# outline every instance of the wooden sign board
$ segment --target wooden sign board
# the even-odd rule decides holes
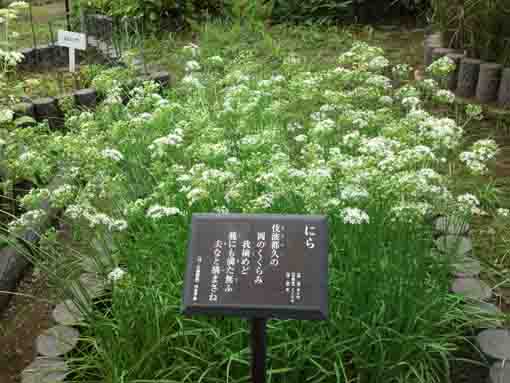
[[[194,214],[192,218],[183,299],[183,311],[186,315],[199,314],[222,315],[233,315],[248,318],[313,319],[326,319],[328,314],[328,233],[326,216],[278,215],[240,215]]]

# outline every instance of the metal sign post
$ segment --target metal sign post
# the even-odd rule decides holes
[[[328,308],[327,276],[328,258],[328,237],[327,220],[324,216],[251,214],[194,214],[192,220],[182,306],[185,315],[201,314],[222,316],[229,315],[250,319],[252,362],[251,369],[252,383],[266,383],[266,362],[267,342],[266,325],[268,318],[312,320],[323,320],[327,318]]]
[[[251,320],[251,348],[252,356],[251,371],[252,383],[266,383],[266,365],[267,343],[266,322],[266,318],[255,318]]]

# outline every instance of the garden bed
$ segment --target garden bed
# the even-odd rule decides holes
[[[432,218],[438,214],[459,214],[465,221],[483,209],[494,215],[501,205],[484,193],[475,198],[476,187],[459,187],[452,178],[452,169],[466,180],[475,180],[479,151],[494,160],[494,145],[488,141],[468,149],[477,164],[460,160],[462,133],[479,115],[479,110],[455,104],[431,83],[413,82],[409,68],[401,66],[392,74],[380,50],[358,43],[346,54],[353,43],[348,35],[304,32],[302,38],[331,45],[329,52],[296,53],[302,44],[279,43],[252,30],[245,46],[237,31],[212,24],[201,30],[200,46],[188,43],[174,59],[183,76],[163,98],[150,83],[136,88],[131,101],[124,105],[114,84],[95,113],[72,112],[67,120],[69,135],[51,137],[47,144],[55,151],[45,154],[48,162],[71,160],[79,170],[80,180],[69,184],[81,192],[69,200],[63,219],[72,223],[74,237],[105,245],[95,252],[63,257],[59,251],[45,255],[44,270],[62,285],[65,298],[81,298],[69,288],[82,272],[91,273],[107,286],[99,308],[96,300],[82,310],[85,338],[94,337],[95,350],[86,349],[72,373],[73,380],[119,381],[118,370],[127,373],[122,379],[171,379],[177,381],[245,381],[248,373],[247,331],[240,321],[228,319],[183,318],[180,313],[183,267],[190,215],[195,212],[249,212],[320,213],[328,215],[330,226],[330,319],[326,324],[271,320],[269,328],[271,361],[269,372],[273,380],[284,382],[309,380],[334,381],[442,381],[449,373],[442,360],[453,360],[460,351],[469,353],[468,336],[476,329],[481,317],[468,312],[460,299],[450,294],[451,260],[444,262],[430,252],[433,246]]]

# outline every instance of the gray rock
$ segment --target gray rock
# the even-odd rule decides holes
[[[69,326],[75,325],[81,323],[83,320],[83,315],[79,308],[72,300],[67,300],[62,302],[56,306],[52,313],[53,319],[58,323],[62,325]]]
[[[506,361],[497,361],[491,366],[489,374],[490,378],[490,383],[510,383],[510,362]]]
[[[479,323],[477,323],[477,327],[482,328],[488,328],[501,327],[504,322],[501,316],[503,312],[497,306],[491,303],[480,301],[473,301],[466,305],[466,309],[473,313],[481,315],[488,318],[485,320],[483,320]]]
[[[450,254],[453,256],[462,256],[468,253],[472,250],[472,243],[470,239],[466,237],[453,235],[446,235],[439,237],[436,241],[436,246],[441,252]]]
[[[72,283],[72,288],[74,296],[81,303],[89,302],[90,300],[99,296],[104,292],[105,284],[104,280],[95,273],[85,273],[80,276],[79,280]]]
[[[77,344],[79,337],[79,332],[75,328],[59,325],[58,325],[44,331],[44,332],[36,338],[36,349],[39,354],[50,357],[57,357],[65,354],[72,350]]]
[[[482,269],[481,265],[479,260],[473,257],[466,256],[452,264],[453,270],[453,274],[458,277],[475,277],[479,275]]]
[[[438,217],[435,222],[435,226],[436,230],[440,232],[445,234],[458,235],[466,234],[470,230],[470,226],[468,222],[466,222],[460,218],[456,217]]]
[[[13,247],[5,247],[0,250],[0,291],[7,292],[11,292],[15,291],[18,281],[23,275],[29,265],[29,260],[21,254]],[[0,293],[0,312],[6,307],[11,297],[11,294]]]
[[[472,278],[458,278],[453,281],[451,290],[455,293],[465,297],[466,298],[476,300],[478,301],[487,300],[492,296],[492,291],[490,287],[484,282],[478,279]]]
[[[488,329],[481,332],[477,337],[477,341],[479,345],[481,350],[487,355],[493,358],[503,360],[510,359],[510,331],[507,329]]]
[[[28,366],[21,372],[21,383],[54,383],[63,382],[69,371],[67,364],[62,358],[52,358],[38,357]]]

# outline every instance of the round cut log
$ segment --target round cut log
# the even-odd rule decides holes
[[[61,356],[67,353],[75,347],[79,338],[79,332],[75,328],[59,325],[58,325],[44,331],[44,332],[36,338],[36,349],[39,354],[50,357],[56,357]]]
[[[434,62],[439,59],[449,54],[454,53],[455,53],[455,50],[450,48],[445,48],[439,47],[432,50],[432,61]]]
[[[435,226],[436,230],[442,233],[446,234],[459,235],[466,234],[470,229],[469,223],[457,217],[438,217],[435,222]]]
[[[510,383],[510,362],[506,361],[497,361],[491,366],[489,374],[490,378],[490,383]]]
[[[458,278],[453,281],[451,288],[453,292],[462,296],[466,298],[475,300],[479,301],[486,300],[490,299],[492,295],[492,291],[490,287],[484,282],[478,279],[472,278]]]
[[[479,78],[476,91],[476,96],[477,100],[483,103],[489,103],[497,100],[502,68],[502,65],[491,63],[484,63],[480,65]]]
[[[472,250],[472,244],[470,239],[466,237],[454,235],[446,235],[439,237],[436,241],[436,245],[438,249],[442,252],[456,256],[462,256],[468,253]]]
[[[479,345],[481,350],[487,355],[493,358],[503,360],[510,359],[510,333],[508,329],[486,329],[480,333],[477,337],[477,341]]]
[[[459,53],[450,53],[446,55],[455,63],[455,70],[447,76],[447,88],[451,91],[455,91],[457,87],[459,69],[461,60],[465,57],[465,54]]]
[[[96,90],[91,88],[86,88],[88,89],[83,89],[75,91],[74,94],[74,98],[77,105],[78,106],[83,108],[87,108],[91,109],[96,107],[97,103],[97,94]]]
[[[37,358],[21,372],[21,383],[56,383],[64,381],[69,372],[68,366],[64,360],[60,358],[50,358],[41,357]]]
[[[467,58],[463,58],[461,61],[458,76],[458,82],[456,92],[458,96],[467,98],[475,96],[479,75],[481,61],[476,59]]]
[[[498,95],[498,106],[505,108],[510,108],[510,68],[505,68],[502,72],[501,78]]]
[[[77,324],[81,323],[83,319],[83,315],[80,310],[75,303],[71,300],[67,300],[62,302],[56,306],[52,313],[53,319],[59,324],[68,326]]]
[[[440,43],[439,41],[431,40],[427,40],[425,41],[424,52],[424,59],[425,67],[427,67],[432,64],[433,60],[433,50],[440,48]]]
[[[453,274],[457,277],[463,278],[468,277],[475,277],[479,275],[482,269],[479,260],[473,257],[466,256],[457,262],[453,263]]]

